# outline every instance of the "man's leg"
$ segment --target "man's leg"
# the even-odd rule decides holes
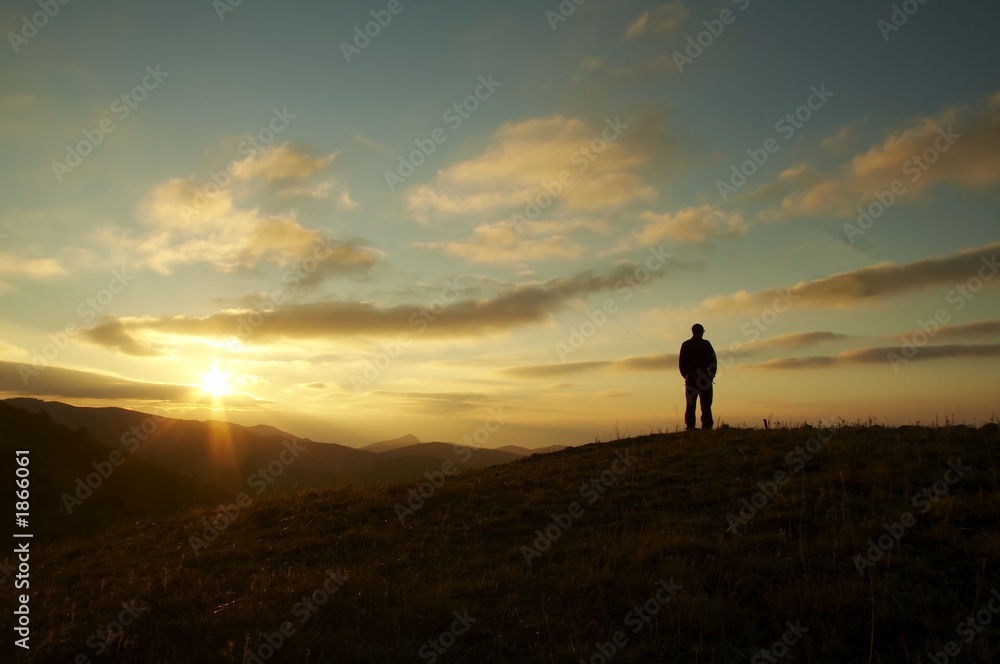
[[[714,423],[712,412],[713,392],[713,388],[711,385],[706,389],[701,391],[701,420],[703,429],[713,429]]]
[[[686,429],[690,430],[696,428],[696,408],[698,396],[698,389],[693,385],[689,384],[685,384],[685,392],[686,408],[684,417],[685,421]]]

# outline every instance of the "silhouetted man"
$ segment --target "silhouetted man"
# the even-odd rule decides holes
[[[699,397],[701,401],[701,418],[702,428],[707,430],[712,429],[714,423],[711,409],[713,398],[713,383],[717,368],[717,359],[714,349],[709,341],[703,338],[704,328],[700,323],[692,326],[692,338],[682,343],[679,356],[679,370],[685,381],[685,397],[686,401],[685,422],[687,430],[695,429],[696,417],[696,405]]]

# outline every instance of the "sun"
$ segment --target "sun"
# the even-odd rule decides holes
[[[233,392],[230,373],[221,371],[217,366],[213,366],[210,372],[201,374],[201,389],[205,392],[216,398],[227,396]]]

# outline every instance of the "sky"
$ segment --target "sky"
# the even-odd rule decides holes
[[[0,10],[0,397],[29,396],[87,406],[117,406],[187,418],[270,424],[318,440],[356,445],[405,435],[488,446],[573,444],[682,427],[684,400],[676,353],[698,321],[721,361],[714,390],[716,425],[759,426],[764,418],[777,422],[983,423],[999,416],[1000,318],[998,204],[1000,200],[1000,4],[965,1],[800,3],[747,0],[644,2],[637,0],[289,2],[35,2],[13,0]]]

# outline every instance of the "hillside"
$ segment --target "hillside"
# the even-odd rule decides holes
[[[379,453],[411,445],[420,444],[421,442],[417,437],[411,434],[407,434],[395,439],[380,441],[359,448],[365,451]]]
[[[555,445],[532,449],[516,445],[506,445],[495,449],[499,451],[508,452],[522,456],[530,456],[533,454],[542,454],[560,451],[568,447],[564,445]]]
[[[47,541],[70,535],[91,535],[109,526],[132,522],[140,518],[169,514],[202,505],[209,505],[224,499],[226,494],[94,440],[87,436],[67,429],[43,417],[27,413],[0,402],[0,447],[5,477],[14,478],[14,450],[31,450],[30,474],[31,524],[35,535]],[[4,498],[4,506],[11,505],[14,497],[12,492]]]
[[[199,421],[168,418],[115,407],[91,408],[27,398],[13,398],[2,402],[31,413],[45,413],[54,422],[85,433],[96,440],[167,469],[232,494],[250,488],[256,490],[264,470],[281,458],[294,461],[274,466],[281,474],[265,479],[268,488],[273,484],[301,488],[328,488],[342,486],[366,486],[421,479],[425,473],[439,470],[444,459],[452,459],[461,469],[480,468],[517,459],[518,455],[494,450],[464,447],[440,442],[422,443],[412,435],[375,444],[372,449],[357,449],[337,444],[302,439],[268,425],[245,426],[221,421]],[[294,457],[285,452],[287,445],[293,445]]]
[[[291,495],[274,490],[228,518],[202,509],[39,550],[33,558],[33,647],[25,662],[67,661],[106,649],[120,662],[604,662],[923,662],[955,640],[965,662],[991,662],[1000,654],[1000,634],[995,621],[965,642],[956,632],[970,615],[985,608],[1000,583],[1000,484],[997,473],[998,433],[996,424],[979,430],[966,427],[733,430],[657,435],[579,447],[451,477],[435,477],[439,487],[412,483],[367,490],[307,490]],[[93,630],[114,623],[124,602],[139,616],[104,645]],[[868,565],[855,558],[870,549],[875,561]],[[9,612],[0,621],[9,630]]]

